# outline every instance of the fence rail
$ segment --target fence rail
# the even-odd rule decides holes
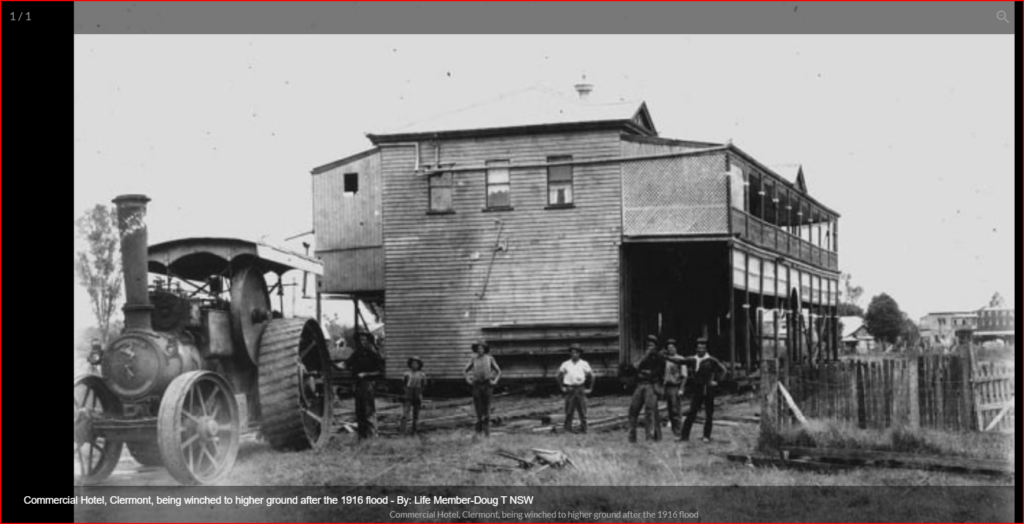
[[[795,418],[784,397],[775,393],[779,385],[785,388],[794,404],[806,418],[836,420],[851,423],[861,428],[920,427],[957,431],[1014,431],[1014,412],[1015,370],[1011,364],[999,362],[976,362],[973,348],[965,347],[955,354],[929,355],[897,355],[797,365],[787,368],[774,359],[762,362],[762,423],[779,432],[795,424]]]

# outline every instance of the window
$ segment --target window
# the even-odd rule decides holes
[[[486,206],[489,209],[500,208],[511,208],[509,160],[493,160],[487,162],[486,187]]]
[[[343,182],[345,194],[354,194],[358,192],[358,173],[345,173]]]
[[[547,171],[548,175],[548,206],[571,206],[573,203],[573,165],[563,165],[561,166],[549,166]],[[572,162],[572,156],[552,156],[547,159],[548,163]]]
[[[443,173],[430,176],[429,181],[429,211],[435,213],[452,212],[452,173]]]
[[[749,288],[750,292],[759,294],[762,292],[761,279],[761,259],[750,255],[748,268]]]
[[[737,251],[733,251],[733,275],[734,287],[740,289],[747,289],[747,284],[746,256],[744,253]]]

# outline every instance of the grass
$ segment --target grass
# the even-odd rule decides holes
[[[470,430],[436,431],[420,437],[384,437],[362,443],[351,436],[341,436],[324,450],[290,453],[272,451],[266,444],[252,442],[244,444],[233,472],[224,480],[223,485],[354,486],[804,486],[947,485],[966,486],[1002,484],[1009,481],[963,475],[892,469],[858,469],[834,473],[824,473],[749,467],[724,459],[724,454],[753,452],[758,443],[758,426],[754,424],[716,428],[712,443],[693,441],[682,445],[670,437],[658,443],[643,442],[627,444],[625,430],[576,435],[534,433],[496,434],[490,439],[475,441]],[[567,453],[576,467],[559,470],[549,469],[535,473],[524,471],[469,471],[481,462],[514,465],[512,461],[497,456],[497,450],[509,451],[529,459],[533,448],[556,449]],[[801,445],[830,446],[844,445],[876,450],[879,437],[860,430],[846,439],[834,425],[820,423],[820,427],[793,438]],[[889,450],[947,450],[953,447],[934,436],[925,435],[923,443],[905,436],[890,437],[886,444]],[[971,440],[957,440],[962,452],[967,452]]]
[[[724,454],[751,454],[758,445],[759,425],[715,426],[713,442],[679,444],[666,432],[666,441],[628,444],[625,429],[579,435],[523,432],[496,434],[490,439],[474,440],[470,429],[439,430],[417,437],[384,437],[362,443],[350,435],[341,435],[322,451],[276,452],[263,442],[243,441],[235,467],[220,484],[226,486],[281,486],[328,487],[333,496],[379,493],[417,495],[416,486],[448,487],[465,486],[496,486],[488,493],[507,494],[510,486],[544,486],[560,511],[594,512],[632,510],[700,511],[700,521],[858,522],[876,520],[886,521],[983,522],[1008,521],[1013,495],[1013,479],[898,469],[864,468],[826,472],[751,467],[725,459]],[[369,506],[278,506],[272,507],[230,507],[230,517],[220,513],[188,514],[196,520],[336,522],[380,520],[381,514]],[[532,448],[559,449],[569,456],[576,467],[560,469],[472,472],[480,462],[514,465],[512,461],[496,456],[499,449],[530,459]],[[173,508],[155,514],[151,508],[124,506],[90,509],[76,505],[75,521],[147,521],[178,520],[184,515]],[[956,446],[934,435],[884,437],[857,430],[845,442],[851,445],[875,445],[883,439],[889,446],[931,451],[952,449]],[[832,445],[843,440],[840,426],[817,423],[799,439],[813,439],[815,445]],[[756,402],[728,407],[735,415],[756,412]],[[501,511],[534,511],[541,506],[500,506]],[[614,486],[609,490],[562,490],[569,486]],[[955,440],[964,450],[973,445],[969,438]],[[744,487],[803,487],[799,489],[748,489]],[[679,486],[679,490],[655,490],[650,486]],[[875,486],[898,487],[894,490],[858,489]],[[467,508],[492,512],[493,505]],[[928,487],[956,486],[941,492]],[[163,484],[175,484],[164,474]],[[130,485],[138,479],[125,478]]]
[[[767,435],[760,438],[759,447],[764,450],[787,446],[869,450],[949,456],[994,460],[1005,460],[1012,463],[1015,458],[1015,436],[996,433],[938,431],[924,428],[918,429],[892,428],[883,430],[861,429],[851,424],[832,420],[815,420],[811,419],[807,427],[797,427],[777,435]]]

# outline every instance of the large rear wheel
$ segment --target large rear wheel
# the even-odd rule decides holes
[[[259,370],[260,432],[275,449],[297,449],[318,448],[329,442],[332,414],[333,391],[329,384],[330,358],[322,332],[318,323],[310,319],[276,319],[269,322],[260,341]]]
[[[232,387],[221,375],[207,371],[193,371],[181,375],[173,380],[167,389],[161,402],[158,420],[158,442],[162,459],[170,474],[182,484],[191,485],[212,483],[228,472],[234,464],[239,447],[240,425],[239,411]]]

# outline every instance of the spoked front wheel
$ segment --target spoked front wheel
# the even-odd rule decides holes
[[[94,431],[94,423],[102,418],[115,417],[121,413],[121,405],[119,400],[106,386],[99,376],[83,376],[75,379],[74,391],[75,401],[75,481],[77,485],[88,485],[100,482],[107,478],[116,467],[121,455],[123,445],[121,441],[106,438]]]
[[[193,371],[177,377],[166,390],[159,410],[158,427],[158,440],[161,457],[170,474],[182,484],[191,485],[212,483],[232,469],[238,452],[240,429],[239,411],[232,387],[224,378],[215,373],[207,371]]]

